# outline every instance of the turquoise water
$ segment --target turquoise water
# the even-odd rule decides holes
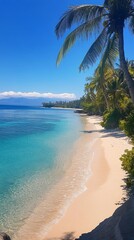
[[[13,233],[19,229],[23,223],[24,220],[29,217],[34,208],[36,208],[39,203],[44,197],[62,177],[66,169],[69,165],[71,150],[73,145],[78,137],[79,137],[82,126],[79,116],[70,110],[61,110],[38,108],[0,106],[0,230],[5,231],[9,233]]]

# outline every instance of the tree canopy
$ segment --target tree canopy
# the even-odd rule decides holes
[[[118,54],[119,55],[120,63],[121,67],[124,72],[126,81],[128,86],[133,103],[134,103],[134,81],[129,73],[128,68],[125,57],[124,48],[124,35],[123,30],[125,26],[128,26],[132,33],[134,33],[134,0],[105,0],[103,6],[97,5],[83,5],[71,7],[68,11],[66,11],[59,22],[56,27],[56,33],[57,37],[62,37],[66,30],[71,28],[73,25],[77,26],[66,38],[57,58],[57,65],[79,37],[88,40],[93,34],[97,35],[96,39],[90,47],[87,52],[82,61],[80,65],[80,70],[83,70],[91,65],[95,63],[99,56],[101,55],[102,61],[102,66],[111,64],[116,60]]]

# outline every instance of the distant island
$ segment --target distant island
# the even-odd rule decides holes
[[[50,102],[52,101],[47,102],[43,102],[42,105],[43,107],[50,108],[54,107],[61,108],[75,108],[80,109],[82,108],[81,103],[81,99],[79,100],[75,100],[67,102],[68,101],[60,101]]]

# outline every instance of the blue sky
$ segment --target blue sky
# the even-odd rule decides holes
[[[89,3],[96,4],[100,4],[103,2],[98,0],[93,1],[79,0],[52,0],[48,1],[42,0],[0,0],[0,92],[10,91],[17,92],[23,92],[56,93],[71,93],[75,94],[77,98],[81,97],[84,92],[85,77],[93,75],[94,67],[92,67],[88,70],[80,74],[78,67],[88,48],[90,42],[86,42],[79,41],[66,56],[57,69],[56,64],[56,58],[59,50],[63,42],[64,38],[57,40],[54,32],[55,26],[58,22],[62,14],[67,10],[69,6]],[[125,41],[126,57],[129,59],[134,59],[134,46],[133,42],[134,36],[130,35],[127,30],[125,37]]]

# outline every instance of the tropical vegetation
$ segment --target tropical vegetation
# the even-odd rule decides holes
[[[80,70],[83,70],[96,62],[96,61],[101,54],[102,58],[102,69],[105,64],[108,65],[114,62],[119,54],[120,66],[125,76],[125,80],[133,103],[134,103],[134,82],[130,73],[128,67],[125,57],[124,48],[124,27],[128,26],[132,33],[134,33],[134,0],[104,0],[103,6],[97,5],[85,5],[75,6],[71,7],[68,11],[66,11],[56,27],[56,33],[57,37],[61,37],[67,29],[70,29],[73,25],[77,27],[67,36],[63,45],[58,55],[57,62],[58,64],[66,53],[72,46],[78,38],[82,38],[88,39],[94,34],[98,36],[90,47],[80,65]]]
[[[42,105],[43,107],[50,108],[54,107],[61,108],[78,108],[78,109],[82,108],[81,104],[81,100],[75,100],[71,101],[60,101],[50,102],[52,101],[48,102],[43,102]]]
[[[98,75],[98,71],[100,67],[99,65],[95,72],[93,77],[87,78],[87,82],[85,85],[85,93],[83,99],[82,106],[86,113],[90,115],[96,114],[102,115],[102,120],[101,124],[104,128],[109,129],[114,128],[119,128],[124,131],[129,138],[133,145],[134,143],[134,108],[125,79],[125,75],[119,67],[117,68],[112,67],[108,68],[104,68],[104,76]],[[131,151],[126,150],[121,159],[123,169],[127,172],[127,177],[125,180],[128,188],[134,186],[134,146]],[[134,66],[129,66],[129,71],[133,79],[134,73]]]
[[[59,64],[61,60],[77,39],[82,38],[87,40],[95,33],[96,38],[95,40],[88,50],[81,63],[79,69],[84,70],[94,64],[100,58],[100,62],[95,71],[94,76],[87,78],[87,82],[85,85],[85,94],[81,100],[84,111],[89,115],[98,114],[103,116],[102,126],[106,128],[119,128],[124,131],[134,145],[134,60],[128,61],[125,59],[124,42],[124,28],[126,27],[134,33],[134,0],[104,0],[103,6],[97,5],[88,5],[73,6],[67,11],[66,11],[57,25],[55,30],[57,37],[61,37],[66,31],[74,26],[73,30],[71,32],[66,38],[63,45],[60,50],[57,59],[57,64]],[[121,159],[123,169],[129,174],[126,180],[127,186],[132,186],[134,182],[134,146],[131,151],[126,150]]]

